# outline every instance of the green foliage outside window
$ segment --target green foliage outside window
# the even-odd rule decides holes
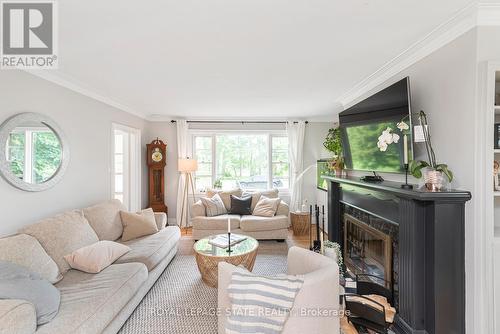
[[[33,161],[33,180],[37,183],[43,183],[52,177],[60,166],[61,160],[61,154],[62,150],[57,136],[52,132],[35,132],[33,135],[34,160]]]
[[[25,155],[25,148],[24,150],[25,142],[25,137],[24,133],[19,133],[15,132],[10,134],[9,138],[8,153],[8,159],[10,162],[11,170],[14,175],[21,179],[23,178],[24,165]]]
[[[217,166],[216,175],[222,182],[227,181],[249,181],[267,183],[267,179],[268,167],[267,163],[268,159],[267,154],[267,135],[222,135],[216,137],[216,156]]]
[[[14,132],[10,134],[8,148],[8,159],[10,162],[10,166],[12,173],[22,180],[24,177],[25,166],[26,142],[26,134],[31,134],[31,150],[32,154],[31,159],[32,164],[31,179],[33,183],[43,183],[52,177],[56,172],[60,165],[61,161],[62,148],[56,135],[52,132],[45,132],[30,131],[26,132]]]

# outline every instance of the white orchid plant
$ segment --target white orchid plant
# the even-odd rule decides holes
[[[448,169],[448,164],[438,164],[436,160],[435,154],[432,146],[430,133],[428,127],[427,117],[423,110],[418,115],[419,122],[423,132],[425,140],[426,152],[428,157],[428,161],[422,160],[414,160],[410,162],[409,169],[412,175],[417,178],[422,178],[422,169],[427,167],[432,170],[440,172],[446,175],[450,183],[453,179],[453,172]]]
[[[418,115],[419,122],[422,127],[423,134],[425,139],[426,151],[428,157],[428,161],[422,160],[412,160],[409,164],[409,170],[412,175],[417,178],[422,178],[422,169],[427,167],[433,170],[441,172],[446,175],[450,183],[453,179],[453,174],[451,170],[449,170],[447,164],[438,164],[432,146],[430,132],[429,134],[426,114],[422,110]],[[381,151],[385,152],[390,144],[399,142],[400,136],[396,133],[394,133],[392,128],[387,127],[378,138],[377,146]],[[405,116],[397,125],[397,127],[403,135],[407,135],[411,132],[410,127],[405,121],[410,116]]]
[[[387,127],[378,138],[377,147],[378,147],[380,151],[385,152],[390,144],[399,142],[400,137],[401,136],[396,133],[394,133],[392,128],[391,127]],[[406,122],[405,124],[404,119],[397,123],[397,127],[401,132],[401,133],[405,134],[405,131],[409,130],[409,126]]]

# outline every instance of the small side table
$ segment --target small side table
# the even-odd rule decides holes
[[[296,235],[307,235],[309,234],[310,224],[310,213],[308,212],[290,212],[291,226],[292,224],[293,234]]]

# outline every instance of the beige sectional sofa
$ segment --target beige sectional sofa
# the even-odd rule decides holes
[[[155,217],[159,231],[158,233],[125,242],[132,250],[120,258],[116,262],[97,274],[90,274],[72,269],[65,272],[56,254],[71,248],[64,240],[71,240],[76,244],[83,242],[78,235],[67,235],[75,230],[72,226],[73,222],[66,220],[74,215],[75,211],[68,214],[58,215],[22,229],[20,233],[30,234],[36,238],[19,238],[41,244],[45,253],[33,252],[27,263],[41,263],[47,259],[47,254],[51,255],[63,277],[54,286],[61,292],[61,301],[58,314],[52,321],[37,328],[34,305],[21,300],[0,300],[0,333],[19,333],[56,334],[79,333],[83,334],[102,333],[116,333],[121,327],[144,297],[176,254],[180,237],[180,230],[177,226],[166,227],[166,217],[164,213],[156,213]],[[95,233],[95,239],[119,241],[123,231],[119,211],[125,209],[118,201],[112,200],[79,211]],[[3,258],[8,257],[9,251],[14,259],[19,252],[12,240],[14,236],[0,239],[0,249],[4,253]],[[37,239],[37,231],[43,231],[45,227],[51,234],[49,238],[42,235]],[[40,249],[37,245],[33,245],[33,249]]]
[[[193,239],[198,240],[208,236],[227,232],[227,226],[228,218],[230,219],[231,229],[232,233],[247,235],[260,240],[283,240],[287,238],[290,223],[289,218],[289,206],[282,200],[274,217],[264,217],[249,215],[241,215],[227,214],[211,217],[207,217],[205,208],[202,202],[199,200],[191,206],[191,221],[193,229]],[[271,198],[276,198],[280,195],[277,189],[261,192],[245,192],[239,189],[228,191],[207,191],[207,197],[211,197],[217,193],[219,194],[226,208],[229,213],[230,207],[230,196],[234,195],[239,197],[248,195],[252,197],[251,211],[253,211],[260,197],[265,196]]]

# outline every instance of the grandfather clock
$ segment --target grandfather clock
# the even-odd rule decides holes
[[[149,171],[148,175],[149,179],[149,206],[156,212],[163,212],[168,213],[168,209],[165,204],[164,195],[164,189],[165,185],[164,180],[164,169],[166,165],[166,145],[158,138],[151,143],[147,145],[147,162]]]

